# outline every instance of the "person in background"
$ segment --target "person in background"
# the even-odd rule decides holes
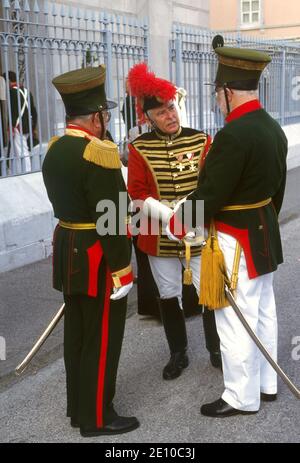
[[[3,74],[4,79],[8,75],[10,92],[9,91],[10,99],[9,103],[10,105],[12,132],[12,140],[10,140],[8,154],[16,160],[16,173],[21,173],[24,169],[26,173],[31,171],[31,163],[29,145],[29,140],[28,140],[30,133],[34,134],[37,123],[37,113],[32,94],[23,86],[18,83],[16,73],[13,71],[9,71]],[[8,122],[10,125],[10,117],[8,117]]]

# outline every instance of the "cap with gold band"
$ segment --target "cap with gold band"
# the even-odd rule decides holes
[[[115,102],[107,100],[105,90],[105,82],[106,70],[105,65],[101,65],[98,67],[93,67],[83,68],[67,72],[54,78],[52,81],[53,84],[60,94],[64,103],[66,110],[67,116],[74,116],[90,114],[98,111],[111,109],[117,106]]]
[[[224,40],[222,36],[218,35],[214,37],[212,44],[214,49],[214,50],[218,57],[218,67],[215,82],[215,86],[222,86],[226,85],[226,87],[239,90],[256,90],[262,72],[267,65],[271,62],[271,58],[267,53],[255,50],[229,47],[224,47]]]

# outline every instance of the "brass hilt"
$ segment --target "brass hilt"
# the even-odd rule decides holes
[[[233,265],[232,273],[230,281],[230,289],[234,296],[235,296],[235,292],[237,287],[239,267],[241,255],[241,250],[242,250],[241,246],[237,240],[235,251]]]

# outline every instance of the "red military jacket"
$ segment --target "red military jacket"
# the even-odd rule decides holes
[[[204,164],[206,155],[210,145],[210,136],[200,131],[188,128],[181,128],[174,136],[165,136],[155,131],[143,134],[132,142],[129,146],[128,173],[128,192],[133,200],[144,200],[150,197],[162,201],[171,203],[179,200],[191,193],[197,186],[199,174]],[[149,226],[149,233],[141,233],[138,237],[138,247],[144,252],[152,256],[181,257],[185,255],[184,244],[171,241],[161,233],[161,227],[157,227],[159,232],[151,235]],[[192,247],[192,255],[200,255],[200,247]],[[148,223],[148,217],[142,216],[142,223]]]

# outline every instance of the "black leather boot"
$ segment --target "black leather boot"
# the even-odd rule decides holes
[[[176,378],[181,375],[183,369],[187,367],[189,362],[186,352],[187,346],[187,339],[185,321],[183,310],[180,307],[179,302],[177,297],[167,299],[159,299],[159,304],[161,313],[161,317],[171,354],[170,360],[163,370],[163,378],[167,380],[171,380]]]
[[[184,352],[179,352],[175,353],[171,353],[171,356],[169,361],[163,370],[163,378],[166,380],[171,380],[176,378],[180,376],[182,372],[182,370],[188,366],[189,362],[188,355]]]

